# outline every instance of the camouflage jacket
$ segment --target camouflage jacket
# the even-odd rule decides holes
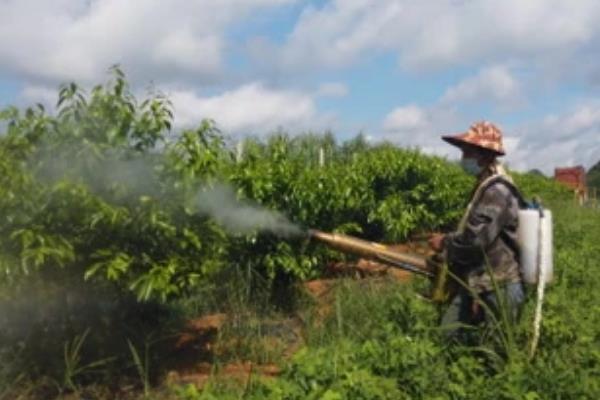
[[[494,180],[489,185],[483,186],[479,194],[475,194],[462,226],[458,231],[448,234],[444,240],[444,247],[450,264],[456,273],[474,289],[478,292],[493,290],[493,284],[487,271],[486,262],[492,271],[495,281],[500,285],[511,282],[521,282],[521,276],[519,262],[519,249],[517,239],[519,200],[505,183]]]

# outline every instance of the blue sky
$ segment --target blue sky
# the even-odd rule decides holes
[[[4,106],[12,104],[16,101],[18,95],[21,88],[20,81],[17,79],[11,78],[7,76],[3,76],[0,80],[0,106]]]
[[[0,1],[0,107],[12,104],[23,107],[40,101],[51,109],[60,83],[73,80],[87,87],[106,80],[108,66],[119,62],[140,97],[150,82],[168,94],[174,103],[177,128],[194,125],[204,118],[214,118],[222,129],[235,138],[250,134],[265,135],[280,127],[292,133],[332,130],[341,141],[362,131],[374,141],[387,140],[403,146],[418,146],[426,152],[454,157],[459,154],[439,139],[440,134],[465,131],[472,122],[489,119],[504,131],[508,165],[519,170],[538,168],[550,174],[555,166],[582,164],[587,167],[600,160],[600,60],[593,56],[600,48],[600,4],[594,0],[571,2],[552,0],[461,1],[449,0],[418,2],[410,0],[188,0],[123,2],[118,0],[45,0]]]

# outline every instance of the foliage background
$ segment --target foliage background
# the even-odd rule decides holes
[[[600,189],[600,162],[599,162],[594,165],[587,171],[586,176],[587,183],[590,188],[595,188],[596,190]]]

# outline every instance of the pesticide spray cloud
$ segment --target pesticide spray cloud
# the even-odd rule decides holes
[[[160,187],[156,173],[156,168],[160,160],[147,155],[128,154],[124,151],[115,150],[110,152],[106,151],[100,155],[87,151],[80,146],[73,148],[66,146],[55,148],[42,146],[29,163],[34,166],[37,179],[45,184],[52,185],[62,180],[83,184],[96,194],[101,195],[120,187],[131,199],[144,195],[157,195],[160,191]]]
[[[247,201],[242,202],[237,199],[235,192],[232,187],[224,184],[219,184],[214,186],[202,188],[199,192],[196,199],[197,211],[201,214],[209,216],[213,218],[230,233],[237,234],[246,234],[258,231],[267,231],[283,237],[289,237],[303,234],[303,230],[299,227],[291,222],[282,214],[278,212],[266,209],[256,204]]]
[[[44,148],[37,155],[36,164],[44,166],[37,171],[38,179],[49,184],[53,184],[63,179],[82,183],[98,195],[103,195],[112,188],[121,187],[128,198],[136,198],[142,195],[157,195],[161,192],[159,182],[155,170],[158,160],[148,156],[127,157],[117,151],[97,157],[83,155],[80,147],[73,149],[66,147],[56,149]],[[292,223],[281,213],[267,209],[251,201],[239,201],[232,186],[224,183],[218,183],[214,185],[201,187],[195,197],[193,206],[198,213],[212,218],[231,234],[247,234],[259,231],[267,231],[282,237],[290,237],[304,234],[304,230]]]

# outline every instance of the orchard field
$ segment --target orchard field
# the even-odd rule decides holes
[[[452,162],[388,144],[370,145],[361,135],[339,144],[331,133],[292,136],[279,132],[234,143],[209,120],[190,130],[172,130],[173,111],[167,98],[152,92],[143,100],[134,98],[121,71],[114,69],[109,81],[86,93],[73,83],[60,88],[56,110],[6,108],[0,116],[0,399],[90,398],[227,399],[600,399],[600,232],[598,210],[574,205],[571,194],[545,177],[514,173],[516,182],[527,197],[539,196],[555,214],[555,279],[546,292],[540,344],[535,357],[529,357],[534,301],[533,287],[520,322],[515,327],[503,324],[473,332],[473,343],[467,346],[445,343],[437,322],[443,309],[426,298],[430,281],[416,277],[406,284],[389,279],[338,279],[327,298],[326,312],[305,292],[302,282],[323,277],[327,264],[350,258],[306,239],[306,228],[345,233],[384,243],[404,242],[434,231],[452,230],[462,213],[474,181]],[[219,330],[213,350],[202,353],[172,351],[178,335],[189,321],[204,315],[225,315],[228,322]],[[168,378],[184,362],[210,364],[211,371],[202,385]],[[268,338],[288,326],[285,321],[294,321],[294,350]],[[241,380],[221,373],[231,361],[254,364]],[[260,370],[261,365],[270,365],[277,371],[267,376]]]

